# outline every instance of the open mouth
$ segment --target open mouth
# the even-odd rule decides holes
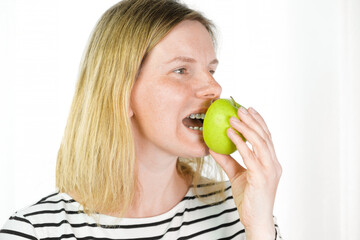
[[[182,121],[185,126],[193,130],[203,131],[203,122],[205,117],[205,113],[193,113],[182,120],[184,121]]]

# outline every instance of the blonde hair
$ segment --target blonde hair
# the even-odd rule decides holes
[[[86,213],[105,212],[118,212],[121,216],[130,205],[134,197],[136,186],[136,177],[134,173],[135,154],[134,143],[128,115],[128,108],[130,104],[130,93],[142,63],[147,54],[174,26],[184,20],[193,20],[198,21],[204,25],[214,40],[213,24],[199,13],[190,9],[174,0],[125,0],[116,4],[104,13],[93,30],[82,60],[74,96],[60,148],[58,152],[56,171],[56,185],[60,192],[76,192]],[[183,176],[191,175],[195,186],[200,180],[204,164],[204,158],[187,159],[178,159],[177,169]]]

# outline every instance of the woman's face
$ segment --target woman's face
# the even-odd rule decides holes
[[[198,121],[194,121],[187,118],[190,114],[205,113],[213,100],[219,98],[221,93],[221,86],[214,80],[213,75],[217,66],[217,61],[211,37],[205,27],[197,21],[186,20],[180,23],[153,48],[145,59],[139,76],[136,80],[131,95],[131,108],[132,114],[131,118],[136,144],[141,147],[147,147],[165,152],[172,156],[189,157],[198,157],[208,155],[208,149],[203,140],[202,131],[189,128],[189,126],[200,126]]]

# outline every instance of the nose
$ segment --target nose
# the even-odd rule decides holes
[[[220,97],[222,91],[222,87],[218,84],[212,75],[208,72],[204,75],[201,77],[201,86],[197,89],[196,93],[196,97],[206,99],[216,99]]]

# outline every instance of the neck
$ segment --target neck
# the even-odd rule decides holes
[[[136,145],[136,165],[137,185],[135,195],[133,202],[122,217],[131,218],[141,218],[155,216],[162,214],[169,211],[181,201],[188,191],[191,181],[190,177],[186,179],[179,174],[176,167],[178,157],[170,155],[152,145],[142,142]],[[74,190],[73,192],[67,192],[72,198],[81,203],[81,199]],[[102,213],[116,217],[121,216],[117,213]]]
[[[148,146],[143,143],[136,153],[136,164],[137,186],[135,198],[132,204],[126,213],[124,217],[131,217],[135,218],[156,216],[166,212],[171,209],[181,201],[187,192],[191,182],[180,176],[176,168],[177,161],[177,157],[166,154],[153,146]]]

